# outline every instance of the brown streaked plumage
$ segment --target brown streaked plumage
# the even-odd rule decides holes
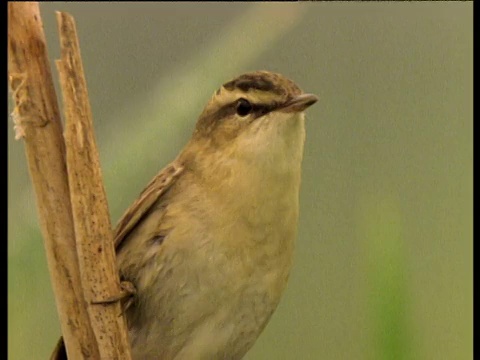
[[[160,197],[176,180],[183,170],[183,166],[174,162],[170,164],[154,177],[142,192],[139,197],[126,211],[119,221],[115,229],[114,236],[114,243],[117,250],[121,247],[122,242],[125,238],[125,237]]]
[[[194,360],[240,359],[251,347],[267,323],[278,303],[286,284],[291,263],[298,216],[298,198],[304,137],[304,110],[316,101],[316,97],[302,92],[295,83],[281,75],[265,71],[258,71],[242,75],[224,84],[211,98],[198,120],[192,138],[176,159],[155,177],[121,218],[115,230],[115,241],[119,271],[123,280],[133,283],[136,289],[134,304],[125,310],[134,359]]]

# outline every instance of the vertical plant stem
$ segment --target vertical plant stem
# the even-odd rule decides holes
[[[65,136],[67,167],[80,268],[82,276],[82,283],[87,301],[87,308],[98,344],[101,359],[130,359],[130,353],[126,325],[119,302],[108,304],[93,304],[91,302],[109,298],[120,293],[120,283],[115,261],[115,252],[105,190],[103,186],[98,154],[93,129],[93,123],[74,20],[69,14],[58,12],[57,17],[61,47],[61,59],[56,62],[59,74],[65,108],[66,122]]]
[[[8,65],[9,81],[15,105],[13,116],[18,139],[23,137],[29,171],[35,192],[37,209],[43,236],[48,266],[62,331],[70,359],[99,358],[98,348],[86,309],[82,288],[75,243],[75,237],[65,159],[65,150],[58,107],[46,49],[46,42],[37,2],[9,2],[8,7]]]

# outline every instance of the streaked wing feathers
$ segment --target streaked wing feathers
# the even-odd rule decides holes
[[[126,235],[134,228],[137,223],[146,213],[160,197],[175,181],[182,172],[184,168],[181,165],[174,161],[158,173],[146,187],[135,202],[130,206],[121,218],[114,232],[114,242],[116,249],[121,244]],[[56,347],[51,355],[50,360],[68,360],[64,343],[63,341],[63,337],[61,337],[58,342]]]
[[[117,249],[122,242],[122,241],[160,197],[176,180],[183,171],[184,167],[174,161],[158,173],[145,188],[137,199],[126,211],[119,221],[114,232],[114,244]]]

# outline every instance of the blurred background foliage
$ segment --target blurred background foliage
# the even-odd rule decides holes
[[[60,57],[54,10],[70,12],[76,19],[93,112],[104,177],[113,224],[135,198],[151,177],[178,153],[190,135],[202,107],[221,83],[245,71],[263,69],[281,72],[321,99],[309,110],[301,198],[301,214],[295,264],[286,293],[274,317],[246,359],[471,359],[473,355],[473,213],[473,6],[472,2],[380,3],[291,3],[287,4],[221,3],[57,3],[41,3],[41,7],[51,60]],[[8,131],[8,331],[9,359],[47,359],[60,333],[21,141],[14,141],[11,122]]]

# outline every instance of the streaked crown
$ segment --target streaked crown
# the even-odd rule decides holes
[[[292,81],[281,74],[264,71],[257,71],[250,73],[244,74],[231,81],[225,83],[217,93],[219,95],[222,93],[222,89],[233,93],[242,94],[252,91],[258,94],[264,93],[265,94],[269,94],[272,98],[279,99],[289,99],[302,93],[299,87]]]

